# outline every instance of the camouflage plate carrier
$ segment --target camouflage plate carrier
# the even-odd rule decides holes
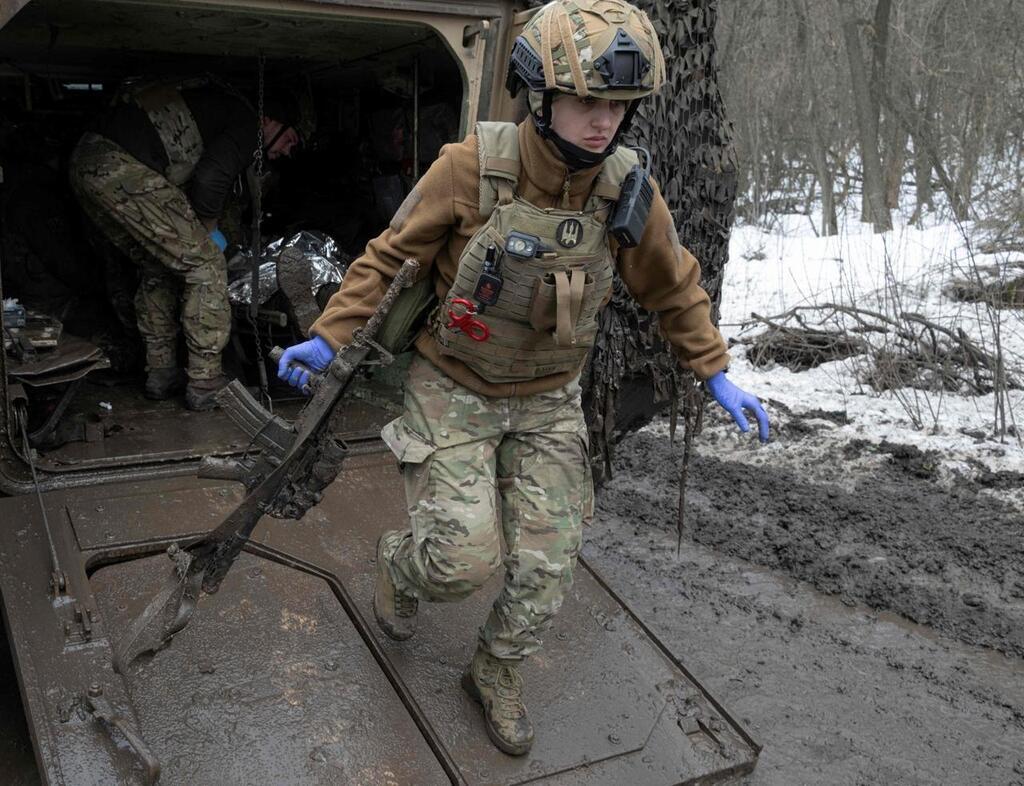
[[[521,381],[581,369],[597,334],[599,310],[611,291],[614,263],[605,223],[620,193],[621,183],[638,160],[636,152],[621,147],[605,161],[583,211],[538,208],[515,195],[521,167],[516,126],[512,123],[482,122],[476,126],[480,161],[480,215],[488,219],[469,241],[461,257],[455,281],[444,302],[435,312],[430,326],[443,354],[458,358],[486,380],[497,383]],[[501,261],[503,283],[498,300],[479,317],[490,328],[490,337],[484,342],[474,340],[447,321],[448,312],[457,297],[472,301],[489,245],[505,250],[507,236],[514,230],[539,237],[547,248],[533,259],[520,259],[506,252]]]

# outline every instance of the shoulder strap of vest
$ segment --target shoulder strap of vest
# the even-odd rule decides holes
[[[636,151],[620,146],[614,153],[605,160],[604,164],[595,181],[587,209],[595,210],[601,207],[603,202],[615,202],[619,199],[622,184],[632,167],[639,163],[639,157]]]
[[[517,127],[514,123],[483,121],[476,124],[480,172],[480,188],[479,211],[484,220],[488,218],[497,204],[511,203],[520,172],[520,159]]]

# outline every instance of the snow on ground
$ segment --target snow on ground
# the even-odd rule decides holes
[[[916,312],[944,326],[962,329],[991,352],[994,320],[998,325],[1008,368],[1024,379],[1024,310],[1002,309],[988,312],[983,304],[954,301],[942,293],[950,280],[968,278],[973,268],[1007,267],[1007,260],[970,252],[966,237],[971,228],[945,222],[921,229],[903,224],[886,233],[874,234],[869,226],[849,220],[835,238],[817,237],[806,216],[788,216],[769,232],[753,225],[734,228],[722,291],[721,330],[726,339],[749,338],[765,329],[763,324],[747,324],[752,312],[769,318],[796,307],[835,302],[890,314]],[[745,359],[745,346],[732,347],[731,380],[765,400],[775,426],[784,426],[790,417],[823,414],[825,426],[809,444],[803,444],[799,456],[788,455],[785,437],[752,453],[749,439],[738,437],[728,428],[715,448],[720,452],[734,446],[738,460],[745,454],[754,464],[779,460],[807,462],[834,458],[836,449],[857,439],[867,442],[863,462],[873,461],[872,447],[885,441],[937,452],[943,478],[951,483],[985,469],[992,473],[1024,471],[1024,449],[1019,439],[1010,435],[1001,442],[995,434],[995,396],[965,396],[908,389],[881,394],[858,382],[857,371],[864,363],[863,357],[829,363],[797,374],[781,366],[769,369],[755,368]],[[1024,437],[1024,390],[1011,390],[1009,420]],[[916,428],[908,411],[914,412],[923,428]],[[1024,492],[1009,495],[1024,504]]]

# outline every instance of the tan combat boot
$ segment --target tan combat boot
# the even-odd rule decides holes
[[[523,680],[519,672],[517,661],[502,660],[478,648],[462,680],[463,689],[483,706],[486,731],[493,743],[501,750],[511,755],[524,755],[530,750],[535,735],[522,700]]]
[[[384,534],[380,536],[377,545],[377,573],[373,603],[374,614],[379,626],[387,636],[395,640],[406,640],[415,633],[418,601],[415,597],[405,594],[396,587],[391,577],[383,551]]]

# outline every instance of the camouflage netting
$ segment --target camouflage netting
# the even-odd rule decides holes
[[[719,89],[715,36],[718,0],[639,0],[636,4],[647,12],[659,35],[667,65],[666,84],[658,94],[644,102],[637,114],[627,142],[642,145],[652,152],[654,173],[679,228],[681,242],[697,256],[702,265],[702,282],[713,302],[713,319],[717,322],[723,269],[728,257],[728,238],[733,219],[737,172],[732,130]],[[683,373],[658,332],[657,319],[635,305],[620,281],[616,280],[612,303],[602,314],[601,331],[585,376],[585,409],[591,432],[592,462],[598,479],[609,468],[615,435],[642,425],[645,408],[625,399],[640,394],[641,387],[630,382],[641,379],[653,379],[655,399],[665,402],[683,401],[689,435],[698,428],[700,394],[691,373]]]

